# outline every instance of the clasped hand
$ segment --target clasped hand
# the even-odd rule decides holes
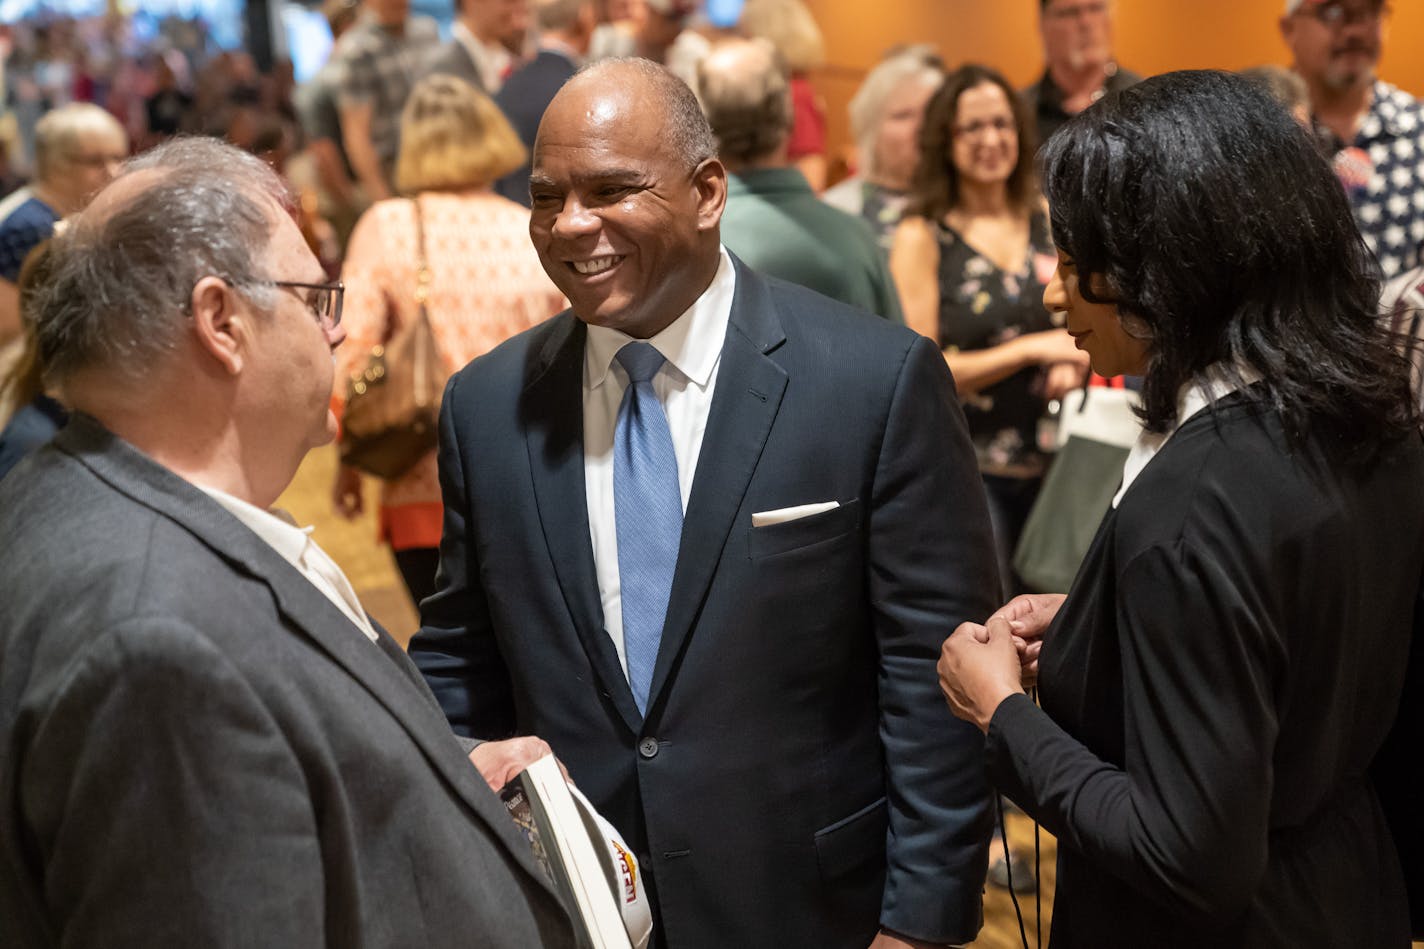
[[[1062,594],[1030,594],[1016,597],[989,617],[985,624],[962,623],[944,643],[937,668],[941,688],[952,711],[957,717],[974,724],[986,733],[997,706],[1010,695],[1021,693],[1036,682],[1042,638],[1065,598]]]

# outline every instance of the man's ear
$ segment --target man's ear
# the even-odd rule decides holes
[[[251,340],[252,316],[250,309],[239,306],[239,298],[235,289],[225,281],[215,276],[207,276],[198,281],[193,289],[190,304],[192,331],[199,349],[210,357],[227,373],[235,375],[241,372]]]
[[[709,158],[698,166],[693,175],[693,184],[698,193],[698,229],[702,231],[714,230],[719,225],[725,206],[727,195],[727,171],[718,158]]]

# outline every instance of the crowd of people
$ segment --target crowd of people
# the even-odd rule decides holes
[[[929,46],[897,46],[869,70],[849,107],[855,158],[839,182],[812,76],[826,54],[802,0],[460,0],[448,38],[404,0],[330,0],[331,59],[302,86],[172,20],[141,50],[118,19],[27,27],[6,72],[15,119],[8,166],[26,173],[0,206],[0,786],[0,912],[19,944],[450,945],[576,945],[572,917],[492,793],[549,751],[628,844],[660,946],[948,947],[975,939],[986,881],[1024,891],[1035,881],[992,818],[1001,793],[1059,838],[1054,946],[1404,946],[1421,931],[1421,822],[1409,799],[1423,715],[1412,705],[1424,620],[1424,385],[1424,103],[1375,76],[1389,10],[1383,0],[1285,0],[1279,27],[1293,67],[1139,75],[1115,62],[1109,0],[1039,0],[1045,72],[1021,90],[990,64],[947,64]],[[350,380],[412,328],[429,325],[445,386],[438,445],[382,484],[378,524],[421,619],[407,653],[367,616],[342,570],[305,531],[268,511],[309,451],[340,438]],[[1031,517],[1053,526],[1049,477],[1068,478],[1050,424],[1060,403],[1115,380],[1134,391],[1136,444],[1121,455],[1092,545],[1066,551],[1073,589],[1036,589],[1017,559]],[[363,473],[342,464],[331,492],[338,513],[361,514]]]

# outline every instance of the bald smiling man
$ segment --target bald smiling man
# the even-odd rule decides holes
[[[683,83],[648,61],[613,61],[589,67],[565,85],[546,112],[533,153],[531,239],[572,309],[477,360],[452,379],[442,408],[440,463],[446,511],[438,594],[426,601],[411,651],[457,730],[486,739],[533,733],[551,743],[577,783],[638,850],[650,877],[659,945],[670,949],[945,945],[970,941],[979,929],[990,810],[977,731],[953,720],[936,692],[938,644],[960,620],[989,615],[996,590],[989,525],[964,421],[943,358],[929,340],[796,286],[755,274],[723,249],[718,238],[728,179],[697,101]]]

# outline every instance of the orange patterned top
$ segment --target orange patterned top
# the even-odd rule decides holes
[[[528,237],[529,210],[487,190],[456,193],[430,192],[419,195],[431,283],[427,310],[448,377],[474,358],[564,309],[567,303],[543,270]],[[341,275],[346,287],[343,321],[348,337],[338,351],[338,381],[364,365],[371,348],[387,340],[416,317],[417,241],[414,207],[410,199],[391,199],[374,204],[360,219],[352,235]],[[433,451],[407,474],[383,485],[380,535],[396,549],[439,546],[441,514],[436,455]]]

